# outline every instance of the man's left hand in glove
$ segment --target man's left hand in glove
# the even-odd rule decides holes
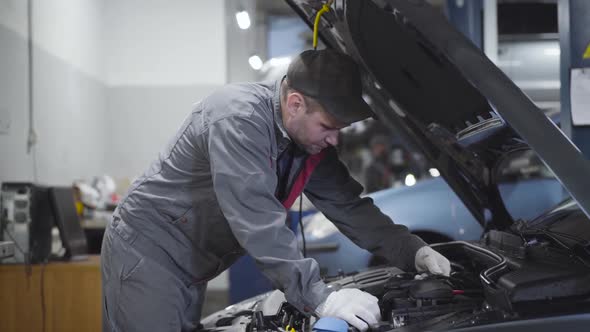
[[[449,260],[445,257],[439,253],[428,246],[424,246],[417,251],[415,257],[415,267],[418,272],[428,272],[433,274],[440,275],[449,276],[451,269]]]

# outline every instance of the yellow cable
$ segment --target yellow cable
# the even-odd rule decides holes
[[[323,4],[322,9],[320,9],[316,15],[315,21],[314,21],[313,42],[313,48],[316,49],[317,47],[317,41],[319,24],[321,16],[326,12],[328,12],[333,1],[334,0],[330,0],[325,4]]]

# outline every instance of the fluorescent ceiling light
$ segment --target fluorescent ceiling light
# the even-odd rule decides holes
[[[406,186],[412,186],[416,184],[416,179],[414,175],[412,174],[408,174],[407,176],[406,174],[405,180],[404,182]]]
[[[263,64],[262,60],[261,59],[258,55],[252,55],[248,60],[248,61],[250,65],[254,70],[258,70],[262,68]]]
[[[236,19],[239,27],[244,30],[249,28],[251,23],[250,18],[248,12],[244,10],[236,13]]]
[[[435,168],[431,168],[430,167],[429,172],[432,177],[436,177],[440,176],[440,172]]]

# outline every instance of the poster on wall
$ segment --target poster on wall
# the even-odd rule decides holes
[[[573,125],[578,126],[590,125],[590,68],[575,68],[571,70],[571,82],[570,89],[571,107],[572,121]]]

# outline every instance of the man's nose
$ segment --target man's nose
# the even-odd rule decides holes
[[[337,146],[338,144],[339,136],[339,132],[337,131],[333,133],[331,133],[326,137],[326,141],[329,145],[333,146]]]

